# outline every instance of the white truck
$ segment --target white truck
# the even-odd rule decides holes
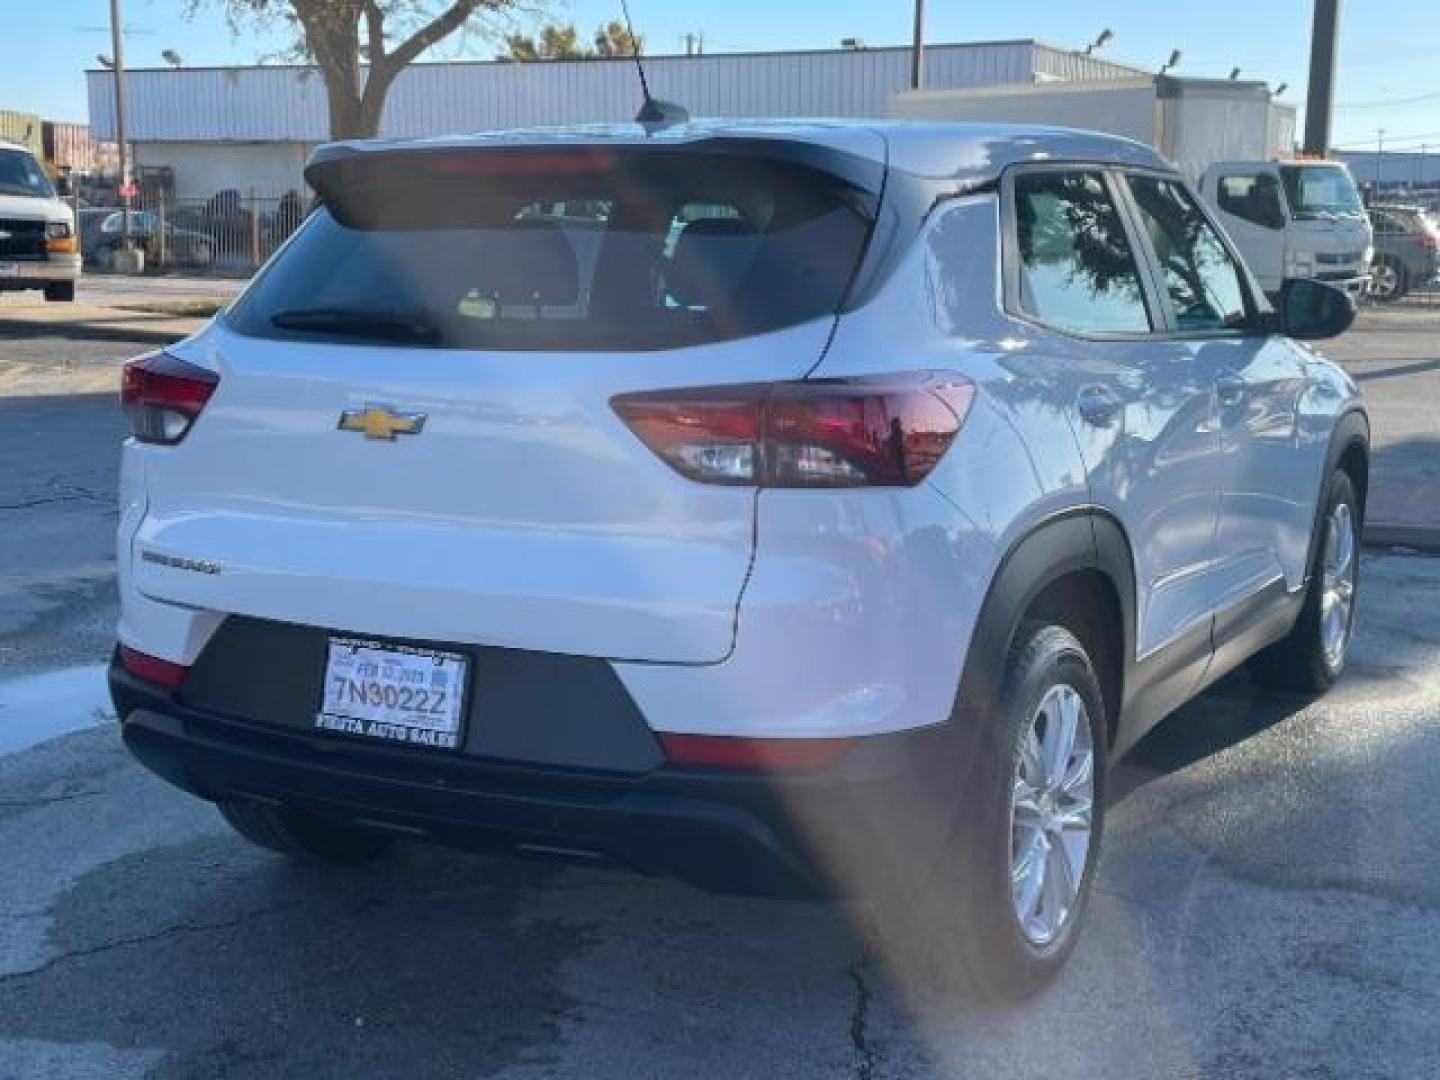
[[[1373,231],[1348,167],[1337,162],[1307,160],[1284,162],[1224,162],[1211,165],[1201,176],[1199,191],[1215,211],[1265,292],[1276,293],[1286,278],[1308,278],[1331,282],[1358,296],[1368,287],[1373,250]]]
[[[1374,235],[1347,167],[1337,162],[1292,160],[1295,125],[1295,107],[1274,100],[1265,82],[1138,75],[1132,78],[1098,81],[1063,81],[930,91],[904,91],[892,97],[890,113],[897,118],[1022,122],[1097,130],[1148,143],[1174,162],[1212,208],[1266,292],[1276,293],[1285,278],[1310,278],[1332,282],[1355,294],[1367,288]]]
[[[76,283],[81,273],[81,261],[73,210],[57,196],[43,169],[29,148],[0,140],[0,291],[41,289],[47,301],[74,301]]]

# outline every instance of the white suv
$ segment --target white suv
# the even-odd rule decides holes
[[[371,857],[395,834],[666,872],[721,890],[857,893],[876,900],[887,946],[1008,997],[1034,991],[1072,947],[1100,847],[1107,767],[1168,712],[1247,659],[1262,682],[1318,692],[1341,673],[1350,636],[1367,474],[1368,423],[1351,379],[1286,336],[1338,334],[1354,316],[1347,296],[1318,282],[1290,282],[1275,313],[1190,191],[1153,151],[1125,140],[1056,129],[938,125],[697,123],[322,147],[306,173],[323,204],[232,307],[193,339],[127,364],[122,395],[134,427],[124,452],[119,553],[123,613],[111,682],[127,745],[146,765],[219,808],[247,838],[282,851],[340,860]]]
[[[43,290],[46,301],[73,301],[81,267],[73,210],[59,198],[35,156],[25,147],[0,140],[0,292],[19,290]]]

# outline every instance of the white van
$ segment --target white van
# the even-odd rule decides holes
[[[73,211],[56,193],[39,162],[26,147],[0,140],[0,291],[42,288],[47,301],[74,301],[75,283],[81,274],[81,262]]]
[[[1350,172],[1342,163],[1322,161],[1272,162],[1266,161],[1219,162],[1206,169],[1200,183],[1202,195],[1215,210],[1267,295],[1277,293],[1286,278],[1310,278],[1337,285],[1358,296],[1367,289],[1373,246],[1373,231]]]

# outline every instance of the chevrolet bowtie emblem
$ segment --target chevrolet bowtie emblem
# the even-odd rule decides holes
[[[346,410],[341,413],[338,425],[339,430],[363,433],[368,439],[394,441],[397,435],[413,435],[421,432],[427,418],[426,414],[399,412],[385,405],[367,404],[363,410]]]

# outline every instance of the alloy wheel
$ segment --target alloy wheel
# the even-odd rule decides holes
[[[1094,789],[1094,749],[1088,710],[1080,694],[1068,683],[1050,687],[1025,726],[1012,784],[1010,885],[1014,912],[1023,935],[1031,945],[1042,949],[1056,940],[1077,904],[1091,843]]]
[[[1340,502],[1332,510],[1327,521],[1321,568],[1321,642],[1325,663],[1333,673],[1343,665],[1351,634],[1356,580],[1356,543],[1353,514],[1348,503]]]

